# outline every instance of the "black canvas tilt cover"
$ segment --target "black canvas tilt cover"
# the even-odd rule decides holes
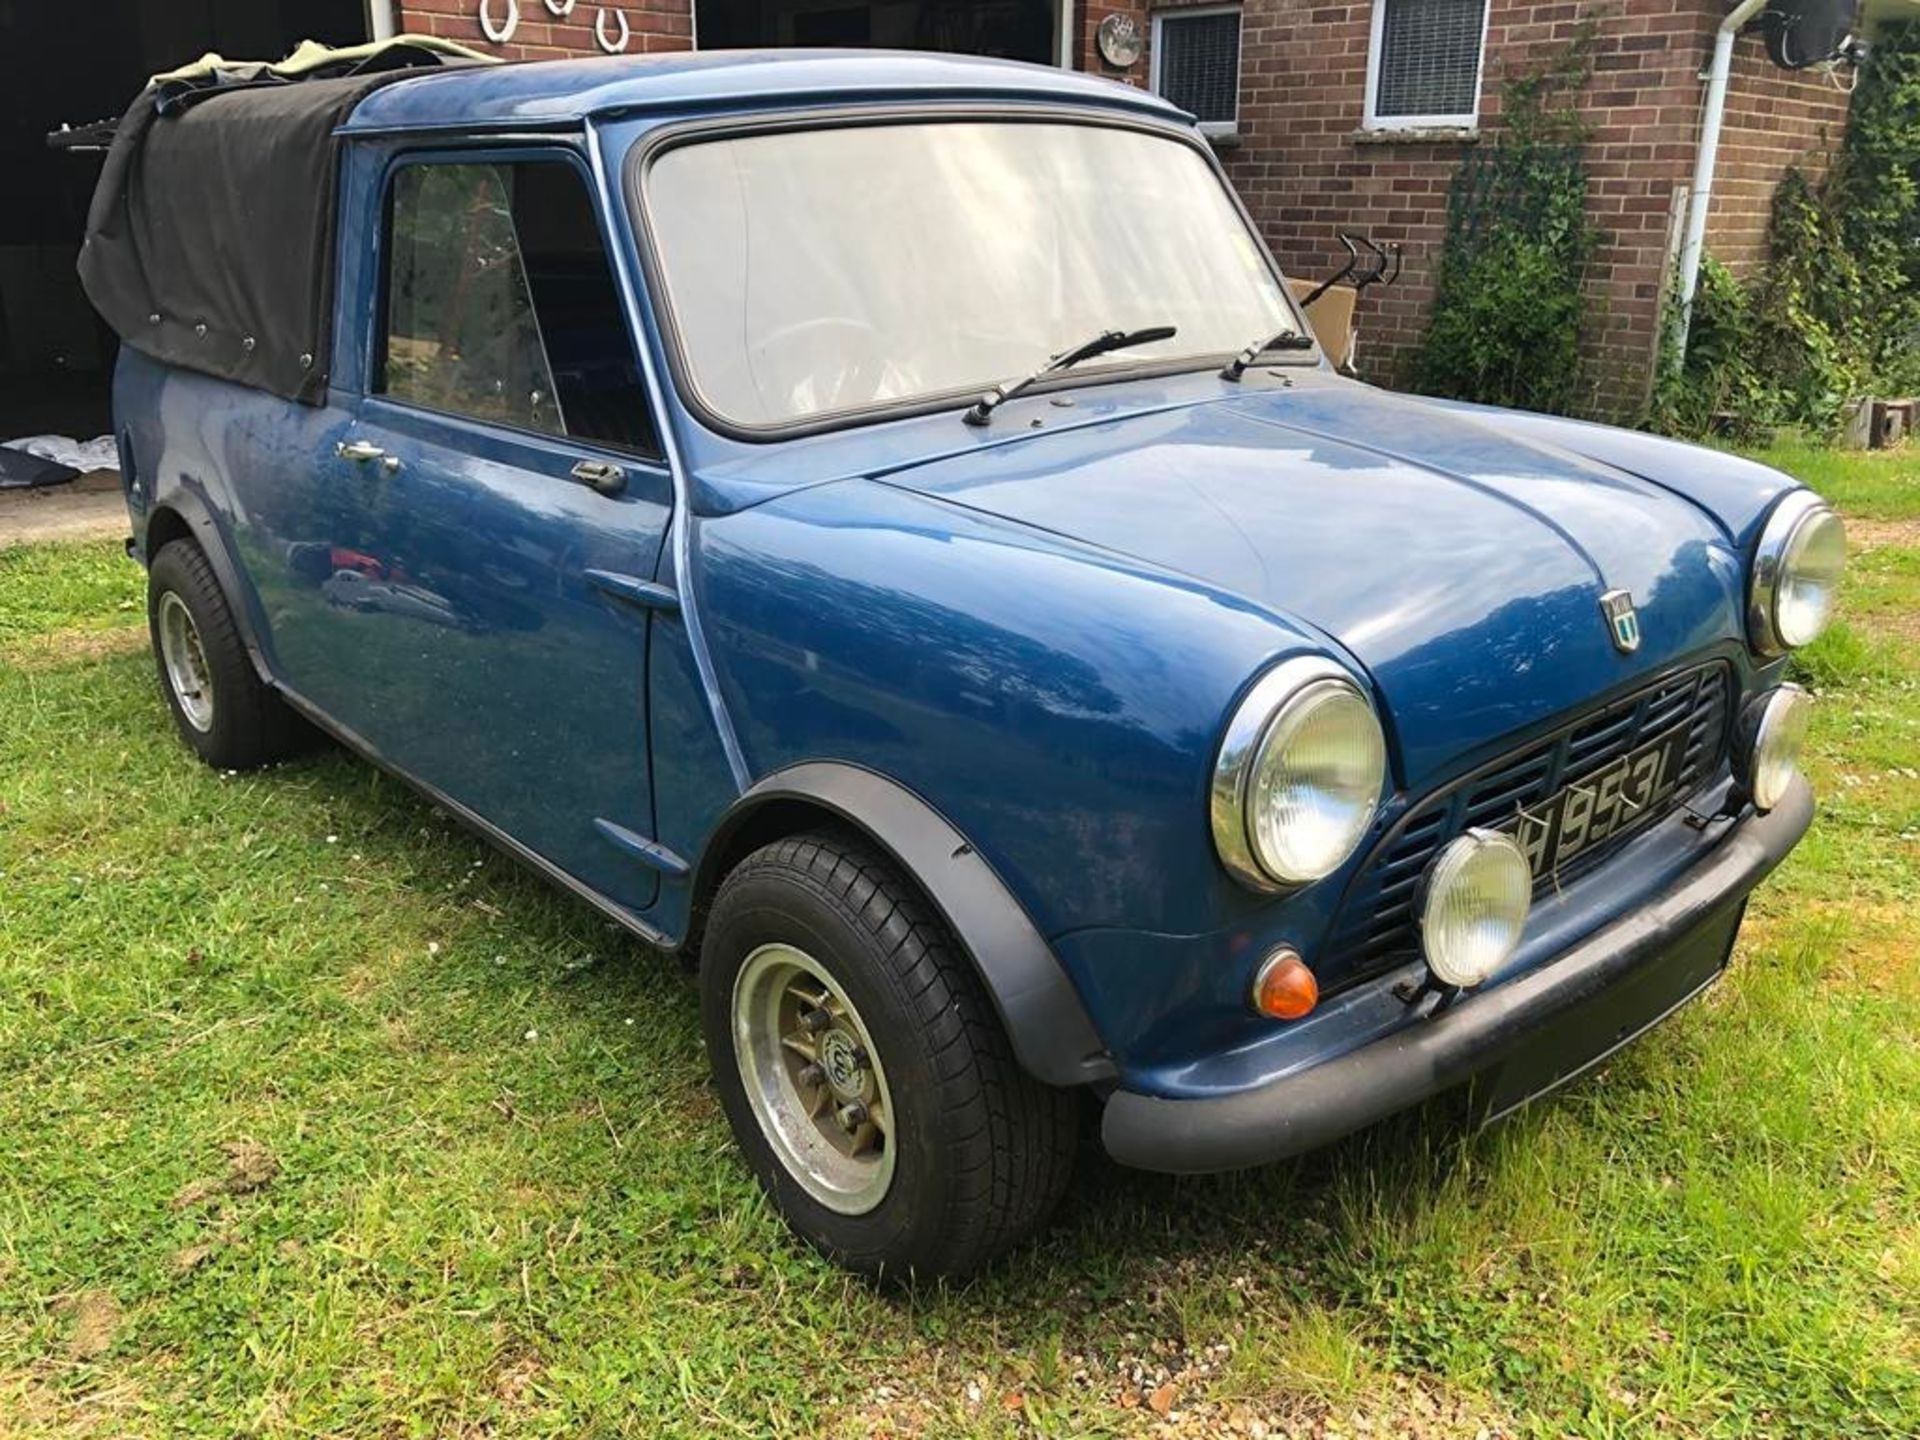
[[[324,401],[331,348],[335,263],[334,230],[340,144],[333,133],[367,92],[410,73],[389,63],[373,73],[293,80],[275,77],[264,65],[219,65],[202,78],[159,80],[145,88],[118,124],[91,206],[78,271],[89,298],[123,341],[153,358],[313,405]],[[428,64],[442,57],[414,51]]]

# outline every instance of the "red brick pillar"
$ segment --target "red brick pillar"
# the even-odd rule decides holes
[[[611,42],[618,43],[625,20],[625,54],[691,49],[693,38],[692,0],[623,0],[619,3],[595,4],[588,0],[576,0],[564,17],[544,0],[490,0],[441,0],[394,0],[395,25],[398,32],[424,33],[449,38],[504,59],[542,59],[606,53],[596,37],[596,26]],[[489,39],[481,19],[483,10],[497,32],[506,26],[513,6],[519,14],[510,34],[498,42]]]

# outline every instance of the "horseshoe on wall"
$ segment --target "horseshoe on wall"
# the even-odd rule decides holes
[[[477,15],[482,33],[490,43],[503,44],[510,40],[517,29],[520,19],[518,0],[507,0],[506,17],[503,23],[496,24],[492,17],[492,0],[479,0]]]
[[[571,15],[578,0],[559,0],[559,4],[554,0],[544,0],[547,10],[554,16],[564,18]]]
[[[602,7],[597,14],[594,28],[596,40],[600,48],[607,54],[616,54],[626,51],[630,42],[631,34],[629,24],[622,10]],[[609,37],[605,26],[610,12],[617,22],[618,37],[617,42]]]

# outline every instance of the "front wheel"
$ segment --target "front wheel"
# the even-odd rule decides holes
[[[893,863],[858,840],[806,834],[774,843],[750,855],[724,881],[710,912],[700,961],[703,1021],[719,1091],[737,1140],[761,1183],[796,1233],[837,1262],[863,1275],[902,1278],[960,1274],[976,1269],[1029,1235],[1055,1206],[1068,1177],[1078,1129],[1075,1096],[1040,1084],[1022,1070],[970,964],[947,930]]]

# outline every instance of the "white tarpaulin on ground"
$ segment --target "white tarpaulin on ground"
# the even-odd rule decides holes
[[[72,468],[80,472],[118,469],[117,446],[112,436],[103,436],[83,442],[69,437],[56,435],[38,435],[3,442],[7,448],[16,449]]]

